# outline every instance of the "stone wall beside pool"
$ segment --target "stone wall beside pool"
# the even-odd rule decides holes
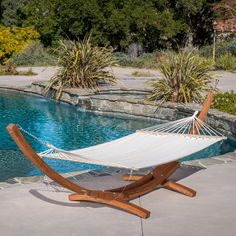
[[[195,104],[187,104],[165,103],[158,106],[152,102],[146,101],[145,98],[148,91],[136,90],[120,90],[110,89],[108,90],[104,89],[99,92],[95,93],[91,91],[87,91],[78,89],[68,89],[63,92],[60,100],[80,107],[80,108],[95,112],[110,114],[136,116],[151,119],[158,119],[164,121],[162,122],[176,120],[193,114],[197,110],[201,110],[201,105]],[[207,123],[232,139],[236,140],[236,116],[221,112],[215,109],[210,109],[207,119]],[[42,95],[45,87],[45,83],[33,83],[30,90],[34,93]]]

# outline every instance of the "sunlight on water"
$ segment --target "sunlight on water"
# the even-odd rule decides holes
[[[6,126],[10,123],[14,123],[18,124],[39,138],[47,141],[57,147],[68,150],[82,148],[110,141],[124,136],[146,127],[157,124],[157,121],[149,121],[142,119],[134,119],[110,117],[99,115],[89,112],[84,112],[74,106],[39,97],[10,92],[1,91],[0,94],[0,134],[1,139],[0,146],[0,182],[14,177],[38,175],[42,174],[19,152],[15,144],[10,137],[6,130]],[[65,172],[95,168],[99,168],[99,166],[63,161],[51,160],[46,160],[50,166],[60,172]],[[226,142],[221,145],[216,145],[205,150],[190,157],[191,159],[202,158],[216,155],[230,151],[234,148],[230,143]],[[37,152],[46,150],[41,144],[27,137],[30,142]]]

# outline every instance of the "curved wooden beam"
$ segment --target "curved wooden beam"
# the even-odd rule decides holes
[[[196,195],[196,191],[183,185],[174,182],[166,179],[161,184],[162,186],[166,188],[183,194],[190,197],[194,197]],[[152,174],[145,175],[147,176],[143,175],[135,174],[137,175],[124,175],[123,174],[122,179],[126,181],[135,181],[132,186],[136,187],[135,189],[137,192],[137,190],[138,183],[142,183],[138,186],[141,186],[142,189],[144,187],[142,186],[148,182],[149,182],[149,185],[152,178]],[[202,120],[203,122],[206,118],[209,110],[214,98],[214,92],[212,91],[210,92],[209,92],[200,112],[198,116],[198,119]],[[201,127],[197,126],[194,125],[192,131],[191,129],[190,134],[198,134]],[[120,191],[120,188],[116,190]],[[127,190],[125,193],[127,194]]]
[[[91,190],[81,187],[60,175],[45,163],[33,149],[30,145],[26,140],[16,125],[10,124],[7,128],[9,133],[15,142],[26,157],[39,169],[46,175],[53,180],[62,186],[76,193],[69,196],[69,199],[73,201],[87,201],[103,203],[109,205],[114,206],[121,209],[129,212],[139,216],[145,218],[149,217],[150,212],[140,207],[125,200],[129,200],[137,197],[147,193],[155,189],[159,185],[163,183],[179,166],[179,162],[174,161],[169,163],[158,166],[151,172],[145,176],[135,182],[120,188],[102,191],[96,190]],[[169,184],[169,188],[171,188],[170,183]]]
[[[89,195],[73,194],[69,196],[69,200],[74,201],[85,201],[92,202],[101,203],[115,207],[143,218],[145,219],[149,217],[150,216],[150,212],[143,208],[129,202],[119,199],[114,198],[109,200],[105,199],[102,197],[94,197]]]
[[[104,197],[109,198],[115,197],[119,198],[123,198],[125,196],[121,193],[113,193],[106,191],[102,191],[90,190],[80,186],[65,178],[52,169],[51,167],[47,165],[47,163],[43,161],[26,140],[18,128],[15,124],[9,124],[7,127],[7,131],[8,131],[12,138],[23,153],[36,167],[51,179],[59,184],[64,187],[74,192],[81,194],[91,194],[93,191],[95,195],[95,192],[100,192],[102,193]]]
[[[199,120],[204,121],[206,118],[211,105],[212,105],[212,103],[214,99],[214,92],[210,91],[212,92],[209,92],[205,101],[199,115],[198,114],[198,119],[201,119]]]
[[[122,180],[127,181],[137,181],[143,178],[145,176],[140,174],[131,175],[127,174],[122,176]]]
[[[175,191],[179,193],[183,194],[187,196],[192,197],[196,196],[196,191],[190,188],[178,183],[171,181],[167,179],[162,183],[161,184],[163,187],[173,191]],[[138,175],[134,175],[130,176],[131,175],[126,175],[122,176],[122,179],[126,181],[137,181],[143,178],[144,176],[145,175],[136,174]]]
[[[12,124],[10,124],[7,128],[8,131],[11,136],[20,149],[27,158],[39,169],[46,175],[51,179],[53,180],[62,186],[74,192],[81,194],[85,193],[90,194],[96,190],[91,190],[81,187],[78,185],[65,178],[59,174],[50,167],[42,160],[26,140],[16,125]],[[115,196],[121,198],[125,197],[123,193],[121,194],[124,190],[127,191],[135,189],[138,187],[146,185],[153,179],[153,173],[149,173],[149,174],[145,176],[140,180],[136,182],[120,188],[101,191],[100,192],[104,193],[104,198],[106,193],[106,197],[117,195]],[[158,169],[161,167],[157,167]]]
[[[87,189],[79,186],[68,180],[59,174],[46,164],[38,155],[29,144],[19,130],[15,124],[9,124],[7,127],[7,131],[8,131],[12,138],[23,153],[36,167],[51,179],[58,183],[62,186],[74,192],[81,193],[87,192],[89,190]]]
[[[200,112],[198,116],[198,119],[202,121],[205,121],[206,118],[209,110],[214,98],[214,92],[210,91],[212,92],[209,92],[206,99]],[[194,125],[191,131],[190,130],[190,134],[199,134],[199,130],[202,128],[199,126]]]
[[[193,197],[196,196],[196,191],[190,188],[183,185],[169,180],[165,180],[162,184],[163,187],[170,190],[180,193],[189,197]]]
[[[114,206],[118,208],[139,216],[143,218],[149,218],[150,212],[136,205],[121,199],[127,198],[122,191],[126,187],[122,187],[120,191],[112,192],[111,190],[103,191],[91,190],[81,187],[60,175],[45,163],[33,149],[30,145],[26,140],[18,128],[15,124],[10,124],[7,128],[9,133],[17,145],[26,157],[40,170],[51,179],[53,180],[62,186],[76,193],[69,196],[69,200],[76,201],[86,201],[104,203],[104,204]],[[132,187],[127,189],[132,189],[135,187],[134,184],[130,184]],[[146,184],[150,179],[150,175],[145,182]],[[140,186],[141,182],[137,185]]]
[[[180,165],[179,162],[175,161],[174,161],[156,167],[151,173],[153,175],[153,179],[148,182],[133,189],[126,190],[126,188],[123,192],[125,196],[128,199],[132,199],[137,197],[148,193],[152,191],[157,188],[157,186],[161,185],[163,181],[167,178],[173,173],[175,172],[175,171],[179,166]]]

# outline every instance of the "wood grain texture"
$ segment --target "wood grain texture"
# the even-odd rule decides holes
[[[190,188],[183,185],[169,180],[165,180],[162,184],[162,186],[170,190],[172,190],[185,195],[189,197],[193,197],[196,196],[196,191]]]
[[[134,174],[131,175],[127,174],[122,176],[122,180],[127,181],[137,181],[143,178],[144,176],[145,175],[138,174],[132,175]]]
[[[133,214],[145,219],[149,217],[150,216],[150,212],[147,210],[139,206],[132,203],[128,202],[127,201],[114,198],[110,199],[107,199],[103,197],[96,197],[89,195],[73,194],[69,196],[69,200],[74,201],[84,201],[91,202],[102,203],[108,205],[113,206],[117,208]]]
[[[206,99],[200,112],[198,116],[198,119],[204,122],[207,116],[209,110],[214,98],[214,92],[209,92]],[[194,125],[192,131],[191,129],[190,134],[199,134],[199,132],[201,128],[201,126]]]

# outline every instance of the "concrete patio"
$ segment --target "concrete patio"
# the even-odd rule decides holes
[[[149,87],[146,82],[161,77],[160,72],[157,70],[143,69],[123,67],[113,67],[113,71],[115,75],[118,80],[116,87],[128,88],[133,89],[148,89]],[[19,70],[29,70],[27,69],[32,68],[33,72],[38,74],[35,76],[0,76],[0,87],[25,87],[29,86],[34,82],[41,82],[48,81],[53,75],[57,69],[56,67],[21,67],[20,66]],[[223,71],[214,71],[213,74],[215,79],[219,80],[218,88],[223,91],[228,91],[232,90],[236,91],[236,73],[229,72]],[[136,77],[131,74],[136,71],[146,73],[148,72],[151,75],[147,77]]]
[[[111,235],[144,236],[142,235],[183,236],[205,235],[210,236],[229,236],[236,235],[236,228],[235,224],[236,216],[236,152],[231,155],[227,154],[221,157],[196,161],[197,168],[180,168],[172,178],[198,191],[196,198],[190,198],[168,190],[160,189],[133,201],[135,203],[151,211],[151,217],[145,220],[113,208],[98,204],[69,202],[67,199],[69,192],[55,192],[40,181],[27,184],[12,184],[0,183],[0,236],[40,236],[44,235],[57,236],[64,236]],[[48,81],[56,70],[54,67],[44,68],[37,67],[32,69],[39,74],[35,76],[0,76],[0,87],[15,88],[28,88],[32,82],[41,81]],[[134,71],[144,71],[137,69],[115,67],[114,72],[119,81],[119,86],[134,89],[148,89],[146,81],[160,76],[158,71],[149,70],[152,76],[147,78],[131,76]],[[93,189],[104,189],[117,187],[124,184],[120,179],[121,175],[111,175],[113,176],[88,177],[80,180],[80,184]],[[236,90],[235,73],[217,71],[215,76],[219,81],[219,88],[223,91]],[[206,165],[207,169],[198,168]]]
[[[77,203],[67,201],[68,192],[55,192],[41,183],[29,184],[21,185],[0,190],[0,235],[7,236],[24,236],[28,235],[35,236],[47,235],[54,236],[63,236],[68,235],[72,236],[103,235],[125,235],[129,236],[138,235],[187,236],[203,235],[214,236],[229,236],[236,235],[236,228],[235,224],[236,216],[236,162],[234,161],[225,164],[216,164],[196,172],[194,169],[180,169],[174,179],[189,175],[179,182],[197,190],[197,196],[193,199],[168,190],[160,189],[133,201],[135,203],[151,211],[151,215],[149,219],[144,220],[129,214],[104,205],[88,203]],[[82,180],[80,183],[89,187],[108,187],[120,185],[119,176],[105,176],[101,177],[93,177]]]

